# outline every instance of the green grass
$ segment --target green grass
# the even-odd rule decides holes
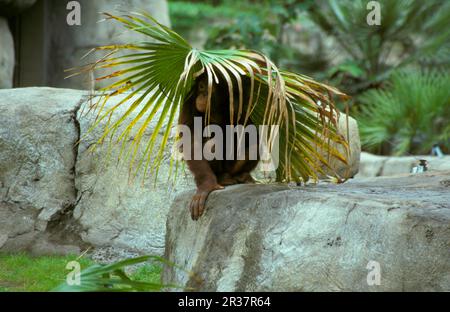
[[[160,281],[161,271],[161,267],[156,265],[144,265],[137,269],[131,276],[132,279],[137,281],[150,282],[157,283]]]
[[[66,276],[69,271],[65,268],[68,262],[76,260],[78,256],[50,256],[34,257],[24,254],[0,254],[0,292],[6,292],[10,291],[19,292],[48,292],[66,280]],[[161,269],[159,266],[149,264],[140,267],[133,273],[129,276],[134,280],[158,283],[160,279]],[[87,258],[78,259],[82,270],[95,263]]]

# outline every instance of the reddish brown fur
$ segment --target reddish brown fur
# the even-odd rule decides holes
[[[254,181],[250,173],[256,166],[259,160],[248,160],[248,152],[250,147],[246,145],[246,160],[216,160],[208,161],[205,159],[195,160],[191,157],[186,161],[188,166],[194,177],[197,186],[197,190],[190,204],[191,219],[196,220],[204,213],[205,205],[208,195],[213,191],[223,189],[224,186],[240,183],[250,183]],[[179,124],[187,125],[193,134],[194,117],[203,117],[206,109],[207,97],[207,84],[204,76],[196,80],[192,93],[183,105],[179,120]],[[225,127],[230,120],[229,99],[228,91],[224,91],[215,85],[212,92],[210,123],[219,125],[225,134]],[[205,141],[197,142],[192,134],[192,140],[191,151],[193,151],[195,146],[204,146]],[[244,80],[243,91],[244,89],[244,103],[248,103],[248,94],[245,94],[245,90],[248,90],[248,81]],[[235,112],[238,112],[238,95],[234,93]],[[226,146],[224,141],[224,154],[231,148],[236,151],[236,146],[230,147]],[[235,120],[235,124],[242,124],[244,120]]]

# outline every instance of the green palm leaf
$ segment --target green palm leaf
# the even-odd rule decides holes
[[[109,264],[96,264],[87,268],[80,273],[80,285],[69,285],[65,281],[51,291],[58,292],[116,292],[149,291],[161,291],[164,289],[181,289],[182,287],[174,285],[165,285],[158,283],[153,283],[133,280],[125,273],[124,268],[139,264],[145,263],[151,260],[164,264],[180,268],[174,264],[169,262],[163,258],[156,256],[139,256],[141,257],[132,258]]]
[[[130,167],[138,171],[151,172],[156,177],[163,158],[163,152],[171,136],[172,126],[184,100],[189,93],[196,77],[203,73],[207,74],[209,95],[206,112],[207,119],[210,114],[212,85],[219,83],[219,77],[223,77],[224,88],[232,94],[234,89],[239,91],[239,100],[238,111],[234,111],[233,96],[230,96],[230,109],[232,116],[236,114],[245,116],[246,121],[251,120],[255,125],[280,126],[280,141],[279,166],[277,170],[277,181],[306,181],[311,178],[316,179],[319,174],[324,174],[323,168],[328,166],[328,157],[335,157],[346,163],[345,157],[336,150],[336,144],[347,146],[345,139],[337,133],[337,118],[339,114],[333,104],[333,95],[346,96],[337,90],[305,76],[279,70],[263,53],[247,50],[224,50],[202,51],[193,48],[176,33],[158,22],[144,11],[123,16],[117,16],[105,13],[106,19],[112,19],[122,23],[124,27],[148,36],[151,41],[132,44],[103,46],[95,49],[109,51],[107,55],[96,62],[83,67],[81,72],[108,69],[112,72],[95,80],[112,81],[93,96],[90,109],[96,113],[97,117],[90,130],[105,122],[103,133],[97,142],[101,143],[109,137],[116,143],[122,143],[121,157],[130,157]],[[251,82],[249,103],[245,107],[243,101],[243,77],[249,77]],[[148,142],[141,142],[144,133],[152,121],[156,122],[154,130]],[[105,104],[114,96],[126,92],[127,96],[114,106],[109,107]],[[126,107],[125,113],[113,122],[111,116],[122,106]],[[157,142],[157,134],[163,130],[162,142]],[[137,160],[138,150],[144,148],[143,156]],[[125,142],[131,139],[132,143],[125,152]],[[273,137],[273,133],[269,131],[269,142]],[[125,130],[118,130],[121,125],[125,125]]]

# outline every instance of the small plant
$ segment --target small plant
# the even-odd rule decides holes
[[[173,285],[164,285],[158,282],[143,281],[139,276],[134,278],[130,277],[124,270],[125,268],[133,265],[146,263],[150,260],[168,264],[163,258],[155,256],[140,256],[142,257],[132,258],[106,265],[98,264],[92,265],[81,272],[79,285],[70,285],[64,282],[54,289],[55,292],[114,292],[147,291],[160,291],[166,288],[180,288]]]
[[[448,23],[450,16],[450,2],[446,0],[423,1],[419,0],[379,0],[380,6],[380,25],[368,25],[367,16],[370,12],[367,8],[368,0],[326,0],[309,7],[308,13],[310,17],[324,32],[335,40],[340,51],[345,57],[343,61],[330,69],[329,74],[341,86],[343,90],[352,95],[360,93],[372,87],[377,87],[388,78],[393,70],[413,63],[449,65],[450,55],[450,30]]]
[[[370,90],[358,98],[361,104],[361,112],[358,119],[360,127],[362,142],[365,148],[370,151],[385,154],[403,155],[408,154],[429,154],[433,145],[438,144],[448,153],[450,149],[450,74],[431,71],[420,72],[422,71],[402,70],[404,71],[395,72],[385,88],[377,90]]]

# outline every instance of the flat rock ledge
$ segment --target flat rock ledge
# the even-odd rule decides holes
[[[182,286],[186,290],[209,291],[450,291],[450,171],[411,175],[358,179],[339,185],[323,184],[291,188],[285,185],[244,185],[231,187],[210,194],[205,215],[197,222],[191,221],[187,207],[193,192],[184,193],[176,198],[170,210],[167,222],[165,256],[178,266],[166,265],[163,274],[163,282]]]

